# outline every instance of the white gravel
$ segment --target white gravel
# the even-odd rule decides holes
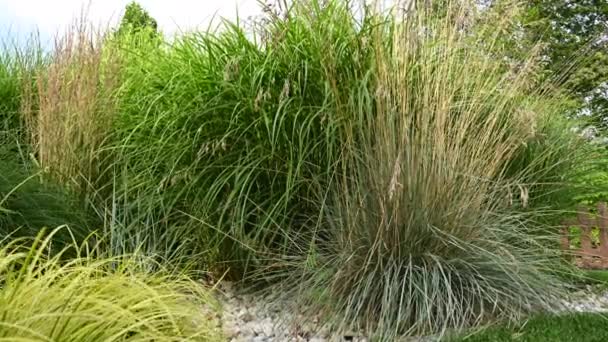
[[[608,312],[608,290],[603,286],[596,286],[586,285],[586,286],[576,291],[572,292],[568,298],[562,299],[562,312],[568,311],[579,312],[592,312],[599,313]]]
[[[229,341],[238,342],[288,342],[292,341],[327,342],[339,341],[368,342],[367,338],[357,334],[347,334],[339,338],[330,338],[327,326],[318,319],[306,319],[300,314],[289,309],[295,306],[288,302],[283,306],[269,305],[267,300],[259,296],[239,293],[230,282],[222,282],[219,287],[219,300],[222,307],[222,330]]]
[[[221,282],[218,287],[218,299],[222,307],[221,328],[228,340],[234,342],[288,342],[292,341],[327,342],[349,341],[356,342],[368,342],[368,338],[359,333],[349,333],[336,337],[330,337],[328,328],[319,318],[304,319],[304,316],[289,309],[296,306],[291,303],[285,303],[279,307],[271,305],[262,297],[249,294],[239,293],[230,282]],[[608,290],[604,287],[586,286],[572,292],[568,298],[561,299],[560,307],[555,313],[576,312],[608,312]],[[424,338],[410,338],[406,341],[431,341],[434,339],[428,337]]]

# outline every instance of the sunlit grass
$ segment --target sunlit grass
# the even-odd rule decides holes
[[[40,235],[36,240],[16,240],[2,246],[0,250],[0,337],[7,340],[40,341],[153,341],[221,341],[221,334],[217,331],[216,308],[206,289],[184,276],[161,272],[152,274],[143,272],[138,266],[138,258],[126,256],[107,259],[95,257],[94,246],[70,247],[77,250],[78,257],[62,261],[62,256],[67,250],[48,256],[51,238]]]

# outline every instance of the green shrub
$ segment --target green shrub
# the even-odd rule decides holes
[[[608,184],[608,151],[605,146],[599,145],[590,145],[587,148],[586,159],[587,157],[589,167],[579,174],[577,181],[581,184],[584,191],[575,194],[574,199],[577,203],[590,207],[596,206],[598,202],[608,202],[608,189],[606,189],[606,184]]]
[[[142,31],[149,31],[147,34],[154,38],[157,34],[158,25],[155,19],[149,15],[147,11],[136,2],[132,1],[126,6],[124,14],[119,27],[116,33],[119,35],[134,33],[139,33]]]

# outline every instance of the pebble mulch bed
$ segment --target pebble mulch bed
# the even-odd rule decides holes
[[[270,305],[264,298],[255,295],[239,293],[230,283],[225,282],[218,285],[219,301],[222,306],[222,315],[221,322],[223,331],[228,340],[234,342],[332,342],[337,341],[368,342],[367,338],[358,334],[346,334],[340,338],[330,338],[327,326],[317,319],[306,319],[300,314],[289,309],[293,307],[290,302],[280,306]]]
[[[572,292],[568,298],[562,300],[563,311],[578,312],[592,312],[599,313],[608,312],[608,292],[605,286],[597,286],[587,285],[577,290]]]
[[[259,296],[240,293],[229,281],[218,284],[218,299],[222,307],[221,328],[228,341],[235,342],[340,342],[344,341],[361,342],[366,342],[370,340],[362,334],[348,333],[340,337],[330,337],[327,326],[317,319],[304,319],[303,315],[289,309],[295,307],[289,303],[278,306],[269,304],[267,300]],[[572,312],[608,312],[608,291],[606,287],[586,285],[572,292],[567,298],[561,299],[561,308],[555,313]],[[431,337],[421,337],[419,338],[410,338],[403,341],[436,341]]]

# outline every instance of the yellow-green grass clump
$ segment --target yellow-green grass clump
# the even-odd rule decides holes
[[[49,254],[52,235],[44,240],[39,237],[32,244],[24,240],[17,240],[4,245],[0,250],[0,340],[43,341],[220,341],[222,336],[217,329],[215,307],[204,288],[187,277],[166,272],[146,273],[139,268],[134,256],[118,258],[92,258],[93,253],[84,248],[74,248],[79,256],[66,261],[62,257],[68,249],[58,253]]]

